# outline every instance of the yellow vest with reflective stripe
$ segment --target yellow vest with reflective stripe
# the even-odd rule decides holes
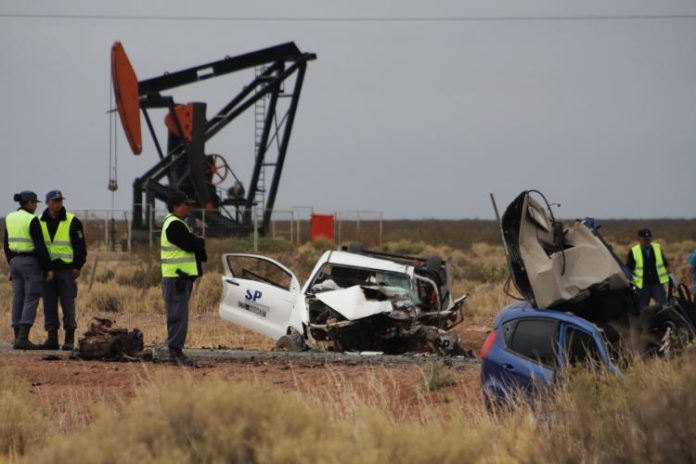
[[[644,263],[641,245],[637,245],[632,248],[632,252],[635,263],[635,267],[633,271],[633,280],[636,287],[640,289],[643,288],[644,280]],[[651,243],[652,248],[655,255],[655,261],[659,282],[662,284],[669,282],[669,277],[664,262],[660,244],[655,243]]]
[[[60,221],[53,239],[51,241],[47,225],[47,221],[42,220],[40,221],[43,233],[44,240],[48,249],[51,261],[59,259],[68,264],[73,263],[73,249],[70,237],[70,226],[74,216],[73,214],[66,212],[66,219]]]
[[[161,251],[161,268],[163,277],[178,277],[177,268],[190,276],[197,276],[198,272],[195,255],[194,253],[183,250],[168,240],[166,232],[170,224],[176,221],[182,222],[190,232],[191,231],[187,224],[176,216],[170,214],[166,218],[163,225],[160,241]]]
[[[23,209],[12,212],[7,215],[5,220],[8,240],[8,246],[10,250],[16,253],[26,253],[33,252],[35,247],[30,232],[30,223],[36,216]]]

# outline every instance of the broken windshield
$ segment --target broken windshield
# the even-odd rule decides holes
[[[411,280],[409,274],[380,270],[361,268],[325,263],[308,287],[314,293],[351,287],[357,285],[377,285],[387,287],[394,287],[399,288],[409,293],[413,292]]]

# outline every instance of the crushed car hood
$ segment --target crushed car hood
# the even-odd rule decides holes
[[[582,221],[576,221],[570,228],[555,220],[548,204],[543,204],[531,197],[532,191],[523,191],[507,208],[501,220],[501,227],[511,273],[512,280],[520,293],[538,308],[553,308],[565,303],[581,301],[594,294],[621,291],[629,288],[630,283],[619,261],[597,233]]]
[[[378,314],[386,313],[390,313],[396,309],[388,297],[393,297],[402,293],[397,290],[385,287],[380,288],[377,293],[383,294],[385,299],[377,299],[373,297],[375,292],[371,291],[371,298],[366,297],[366,292],[371,290],[366,289],[359,285],[348,288],[321,292],[315,295],[316,298],[349,320],[358,320]]]

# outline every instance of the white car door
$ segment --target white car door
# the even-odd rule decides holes
[[[300,293],[300,285],[295,275],[287,268],[273,259],[261,256],[248,254],[223,254],[222,259],[225,274],[222,278],[223,289],[219,310],[221,318],[272,338],[277,339],[286,334],[292,311]]]

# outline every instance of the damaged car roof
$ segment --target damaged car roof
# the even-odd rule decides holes
[[[393,272],[402,273],[408,273],[412,266],[405,265],[388,260],[342,251],[328,251],[328,257],[326,258],[326,262],[347,266],[355,267],[376,269]]]

